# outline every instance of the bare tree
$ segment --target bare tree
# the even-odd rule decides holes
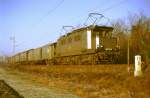
[[[120,50],[120,54],[119,63],[126,63],[127,59],[126,60],[127,56],[127,50],[126,52],[127,48],[127,35],[125,31],[126,30],[126,26],[123,20],[117,20],[116,22],[112,23],[113,27],[114,27],[113,36],[117,37],[118,41],[117,39],[117,43],[118,45]]]
[[[143,13],[140,13],[139,15],[136,15],[136,19],[134,14],[134,16],[130,16],[130,22],[132,26],[131,29],[132,27],[131,38],[131,42],[132,52],[132,56],[137,55],[135,54],[140,54],[142,57],[143,63],[144,61],[147,66],[150,62],[149,63],[150,55],[150,18],[146,17]]]

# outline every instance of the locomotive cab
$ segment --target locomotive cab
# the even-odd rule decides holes
[[[117,39],[113,37],[112,38],[112,34],[113,28],[112,27],[100,26],[94,25],[96,26],[89,26],[87,29],[87,49],[90,49],[98,51],[108,51],[115,50],[117,43]]]

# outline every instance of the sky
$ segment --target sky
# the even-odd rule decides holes
[[[150,10],[149,12],[150,6],[150,0],[0,0],[0,55],[12,55],[13,53],[13,44],[12,37],[15,37],[15,53],[17,53],[30,49],[39,47],[49,43],[55,42],[63,33],[62,28],[62,26],[69,25],[73,25],[71,26],[77,27],[83,24],[86,20],[88,16],[88,14],[94,12],[102,14],[106,17],[107,17],[112,21],[114,21],[118,19],[125,19],[131,14],[142,12],[144,12],[145,15],[149,17],[150,15]]]

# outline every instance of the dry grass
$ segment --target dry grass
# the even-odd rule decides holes
[[[110,97],[119,98],[150,98],[150,68],[147,69],[144,73],[142,77],[137,78],[133,77],[133,72],[130,74],[127,73],[127,66],[125,65],[61,65],[53,66],[33,65],[17,65],[10,68],[19,69],[19,71],[21,71],[29,73],[35,76],[37,80],[41,82],[46,85],[53,86],[65,89],[72,91],[77,94],[86,98],[112,98]]]

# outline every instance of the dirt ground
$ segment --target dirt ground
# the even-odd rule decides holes
[[[23,74],[22,76],[32,76],[31,80],[40,83],[40,85],[44,85],[51,88],[57,88],[65,90],[68,92],[72,92],[74,94],[82,97],[83,98],[150,98],[150,66],[143,72],[143,76],[139,77],[134,77],[133,72],[133,67],[130,75],[127,71],[127,65],[112,65],[108,64],[110,65],[58,65],[54,66],[38,65],[16,65],[10,66],[4,69],[13,71]],[[42,98],[46,98],[48,97],[44,97]],[[56,97],[54,98],[58,98],[60,97]],[[68,98],[67,97],[64,97],[64,98]],[[72,97],[68,97],[69,98],[71,98]]]
[[[73,92],[69,92],[65,90],[54,87],[50,86],[52,87],[47,86],[42,84],[37,81],[36,81],[35,77],[32,77],[32,75],[23,73],[23,72],[18,71],[7,68],[3,66],[1,66],[0,69],[0,79],[3,80],[19,93],[21,95],[25,98],[82,98],[74,94],[71,93]],[[5,96],[7,97],[1,97],[4,98],[20,98],[18,97],[9,97]]]

